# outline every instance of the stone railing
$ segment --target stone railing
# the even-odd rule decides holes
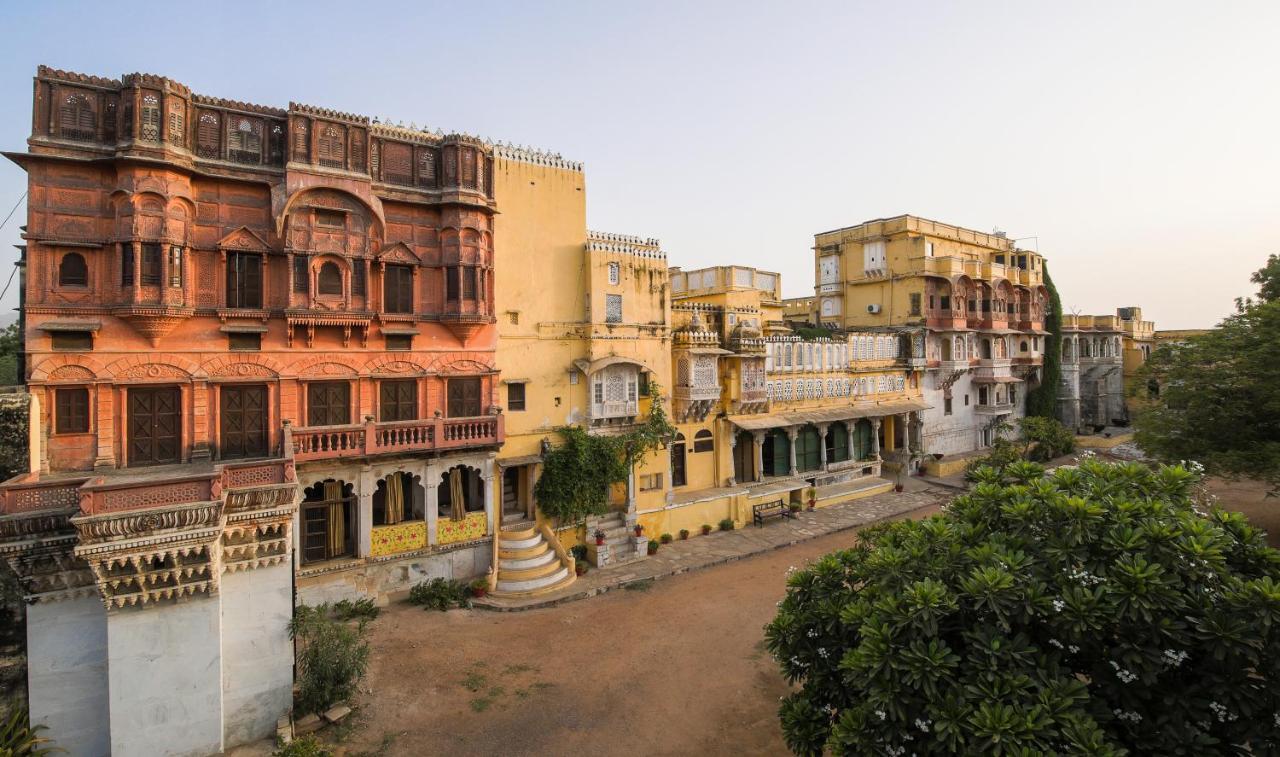
[[[484,446],[499,444],[503,438],[504,419],[500,414],[460,418],[438,418],[391,422],[376,422],[370,419],[363,424],[339,426],[286,428],[286,437],[291,443],[295,460],[300,462],[344,457]]]

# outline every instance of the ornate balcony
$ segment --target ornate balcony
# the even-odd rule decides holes
[[[286,427],[291,440],[295,460],[301,462],[349,457],[490,446],[500,444],[503,438],[504,420],[501,414],[462,418],[439,418],[392,422],[377,422],[369,420],[362,424],[315,427]]]

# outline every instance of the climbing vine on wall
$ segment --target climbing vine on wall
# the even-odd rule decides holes
[[[674,437],[676,431],[667,418],[656,384],[650,382],[648,394],[652,399],[652,406],[647,420],[621,435],[592,435],[581,427],[567,426],[556,429],[564,443],[548,451],[544,456],[542,474],[534,488],[539,507],[545,515],[555,518],[561,524],[577,523],[589,516],[603,514],[608,510],[609,490],[616,484],[626,481],[630,471],[639,460]]]
[[[0,482],[18,474],[27,472],[29,467],[29,434],[28,421],[30,402],[30,396],[26,394],[11,394],[0,396]]]
[[[1045,317],[1045,328],[1049,332],[1046,338],[1043,365],[1043,375],[1040,385],[1029,392],[1027,399],[1027,415],[1048,418],[1057,418],[1058,392],[1061,376],[1062,309],[1058,293],[1049,273],[1048,266],[1044,263],[1043,272],[1043,279],[1050,296],[1049,309]]]

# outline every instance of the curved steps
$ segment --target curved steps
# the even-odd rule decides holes
[[[528,597],[554,591],[573,583],[577,576],[560,559],[556,552],[546,540],[541,532],[535,529],[523,529],[518,531],[500,531],[498,548],[497,585],[491,595],[497,597]]]

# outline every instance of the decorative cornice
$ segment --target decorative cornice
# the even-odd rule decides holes
[[[660,241],[655,238],[643,238],[636,236],[603,232],[588,230],[587,247],[589,251],[611,252],[629,254],[643,258],[665,260],[667,255],[660,247]]]
[[[554,153],[533,148],[527,148],[522,145],[518,146],[503,142],[497,142],[492,145],[494,157],[531,164],[581,172],[583,172],[583,162],[566,159],[560,153]]]
[[[43,65],[39,65],[37,71],[37,78],[54,80],[69,83],[87,85],[96,87],[118,89],[122,87],[122,82],[118,80],[66,71]]]
[[[371,121],[369,117],[344,112],[321,107],[308,105],[291,101],[289,105],[289,112],[323,119],[341,121],[368,127]]]
[[[192,102],[198,105],[214,107],[283,118],[287,116],[287,111],[279,108],[197,94],[192,94]]]
[[[79,534],[82,545],[90,545],[107,540],[130,539],[158,539],[173,536],[168,532],[178,529],[210,528],[220,525],[223,510],[221,502],[200,502],[164,509],[133,510],[99,515],[78,515],[71,519]]]

